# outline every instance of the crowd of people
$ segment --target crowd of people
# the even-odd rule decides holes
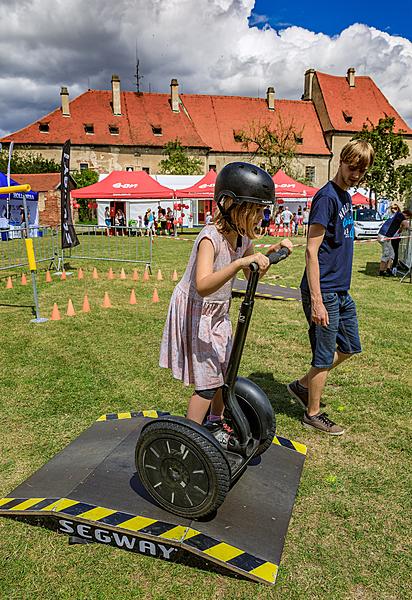
[[[309,209],[306,205],[305,207],[299,206],[296,212],[292,212],[287,205],[283,207],[279,208],[273,213],[267,208],[265,208],[263,218],[260,224],[260,234],[263,235],[275,235],[273,236],[283,235],[288,237],[300,235],[301,234],[306,237],[309,217]]]

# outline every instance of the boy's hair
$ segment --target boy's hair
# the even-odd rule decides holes
[[[363,170],[365,170],[373,164],[375,153],[371,144],[365,140],[355,139],[347,143],[342,149],[340,155],[340,160],[345,163],[358,167]]]
[[[254,239],[258,237],[256,228],[263,211],[263,206],[254,203],[244,202],[241,204],[236,204],[233,208],[230,213],[231,220],[238,230],[240,235],[244,235],[251,239]],[[227,222],[220,211],[216,210],[214,217],[214,223],[217,229],[222,233],[229,233],[234,230]],[[223,206],[226,211],[234,202],[232,198],[226,196],[223,200]]]

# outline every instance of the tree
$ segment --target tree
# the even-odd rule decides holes
[[[73,178],[76,182],[78,188],[86,187],[93,184],[97,182],[99,178],[99,176],[97,172],[91,169],[85,169],[78,171],[73,171],[71,174]],[[90,200],[81,198],[76,200],[80,204],[79,213],[79,222],[90,221],[93,217],[94,211],[88,207]]]
[[[256,160],[257,157],[265,159],[265,169],[273,176],[280,168],[294,179],[299,179],[299,173],[296,167],[296,150],[298,143],[302,140],[303,130],[297,130],[292,119],[288,124],[284,122],[277,112],[275,124],[271,121],[257,121],[250,123],[247,129],[234,132],[234,137],[236,141],[241,142],[243,147],[251,153],[251,160]]]
[[[401,165],[398,167],[399,175],[399,191],[401,200],[405,203],[405,205],[412,208],[412,164],[405,165]]]
[[[179,140],[177,139],[165,144],[163,153],[169,157],[160,161],[159,166],[159,173],[163,174],[186,175],[193,175],[202,174],[203,170],[201,160],[199,159],[189,157],[185,148],[183,148]]]
[[[28,174],[59,172],[61,167],[52,159],[47,159],[39,153],[36,154],[18,151],[13,151],[11,158],[11,173]],[[8,167],[8,151],[4,150],[0,154],[0,171],[6,172]]]
[[[403,138],[403,131],[394,132],[395,124],[395,117],[386,117],[379,120],[378,124],[374,125],[369,119],[360,132],[355,135],[353,139],[362,139],[370,142],[375,151],[375,156],[374,163],[364,176],[364,185],[374,192],[376,200],[381,197],[400,200],[405,190],[403,188],[404,170],[404,166],[395,164],[401,159],[406,158],[409,154],[409,148]]]

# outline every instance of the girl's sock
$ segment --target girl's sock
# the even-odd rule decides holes
[[[210,422],[217,422],[221,420],[221,415],[208,414],[207,421]]]

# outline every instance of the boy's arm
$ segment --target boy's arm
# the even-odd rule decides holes
[[[326,326],[330,323],[327,311],[323,303],[320,284],[320,273],[318,257],[318,252],[325,234],[325,226],[316,223],[309,226],[308,237],[306,249],[306,265],[307,277],[310,291],[311,301],[311,309],[312,321],[316,324]]]

